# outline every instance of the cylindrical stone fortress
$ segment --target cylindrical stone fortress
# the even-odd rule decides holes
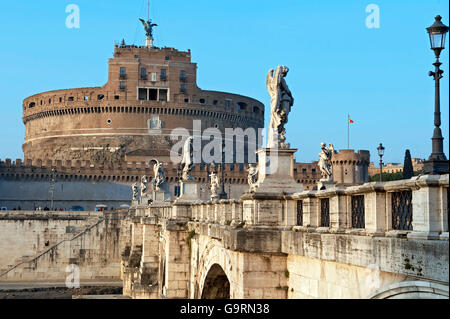
[[[109,80],[104,86],[50,91],[27,97],[23,103],[23,121],[26,127],[23,148],[25,160],[88,160],[95,164],[108,164],[126,161],[147,161],[155,156],[162,161],[170,161],[170,151],[174,141],[170,141],[170,134],[174,128],[186,128],[192,136],[193,120],[201,120],[201,129],[217,128],[223,132],[225,128],[254,128],[256,132],[264,126],[264,105],[255,99],[230,93],[200,90],[196,83],[196,64],[191,62],[191,51],[182,52],[172,48],[163,48],[116,45],[113,58],[109,60]]]

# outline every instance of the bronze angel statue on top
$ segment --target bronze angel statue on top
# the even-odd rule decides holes
[[[156,24],[152,23],[152,21],[150,18],[146,23],[146,21],[140,18],[139,20],[141,21],[144,27],[146,32],[146,36],[149,38],[153,39],[153,27],[159,26]]]

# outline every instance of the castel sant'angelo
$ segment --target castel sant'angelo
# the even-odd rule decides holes
[[[147,28],[147,37],[145,46],[115,44],[113,57],[109,59],[108,81],[104,86],[56,90],[38,93],[23,100],[23,122],[25,126],[24,159],[0,161],[0,178],[9,181],[24,181],[29,180],[47,182],[53,177],[55,181],[96,183],[100,182],[127,185],[137,182],[144,176],[153,177],[151,159],[157,159],[163,163],[167,173],[167,183],[170,193],[175,194],[180,175],[179,164],[172,161],[171,154],[175,141],[171,139],[171,132],[177,128],[184,128],[194,137],[197,129],[217,128],[223,133],[226,128],[254,129],[259,137],[264,125],[265,106],[253,98],[235,94],[201,89],[196,85],[197,65],[191,61],[191,52],[165,47],[160,48],[153,45],[153,32]],[[369,151],[340,150],[333,158],[336,182],[344,184],[357,184],[368,180]],[[228,192],[228,196],[239,197],[247,186],[247,171],[249,160],[246,154],[244,162],[226,163],[223,167],[223,189]],[[296,181],[303,184],[305,189],[315,188],[320,177],[317,162],[309,163],[295,163],[294,174]],[[209,198],[208,178],[211,167],[197,162],[191,174],[204,185],[202,197]],[[194,128],[194,121],[201,123],[201,128]],[[221,173],[221,165],[214,168]],[[247,139],[244,152],[248,150]]]

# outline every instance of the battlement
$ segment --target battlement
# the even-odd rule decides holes
[[[43,161],[39,159],[27,159],[24,161],[21,159],[12,160],[8,158],[3,161],[0,158],[0,177],[3,179],[24,180],[51,180],[54,171],[56,181],[101,181],[117,183],[127,183],[138,182],[143,175],[153,178],[153,164],[144,161],[138,162],[134,161],[114,164],[115,165],[100,165],[91,163],[89,160],[51,160]],[[297,183],[302,183],[306,189],[313,189],[320,177],[317,166],[317,161],[312,163],[294,163],[294,176]],[[247,184],[248,164],[224,164],[224,182],[228,184]],[[192,170],[192,174],[199,183],[209,183],[209,175],[212,170],[211,164],[196,164]],[[172,163],[166,163],[162,166],[166,171],[167,178],[166,182],[175,183],[179,180],[181,173],[179,165]],[[216,165],[214,170],[221,173],[220,165]]]

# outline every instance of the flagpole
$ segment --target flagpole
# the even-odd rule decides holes
[[[349,120],[350,118],[348,113],[347,124],[347,149],[349,149],[349,126],[350,122],[349,124],[350,120]]]

